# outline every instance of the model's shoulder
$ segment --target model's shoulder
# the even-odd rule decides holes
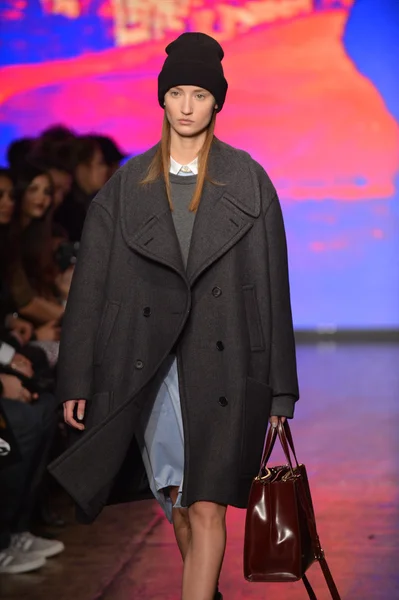
[[[228,158],[235,159],[240,159],[244,161],[249,163],[253,160],[249,153],[241,149],[232,146],[224,142],[217,138],[215,138],[215,144],[219,151]]]
[[[217,144],[221,152],[225,155],[226,159],[231,158],[231,160],[238,160],[243,166],[244,164],[248,167],[259,182],[269,187],[274,191],[274,186],[265,168],[257,161],[253,158],[250,153],[240,148],[236,148],[217,139]]]
[[[232,146],[218,139],[216,141],[217,145],[222,153],[226,155],[226,159],[229,155],[233,159],[239,160],[242,164],[246,164],[256,171],[259,176],[262,176],[266,174],[264,167],[258,162],[254,159],[248,151]]]
[[[264,215],[276,195],[276,191],[271,181],[264,168],[246,151],[232,146],[217,139],[215,142],[219,155],[219,165],[221,165],[227,175],[232,194],[238,197],[240,196],[245,204],[246,198],[250,197],[254,198],[257,215]]]

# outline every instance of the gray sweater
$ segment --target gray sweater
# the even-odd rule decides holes
[[[189,212],[189,206],[195,190],[197,179],[197,175],[183,176],[170,174],[171,191],[173,206],[172,216],[180,246],[184,264],[186,267],[188,258],[193,228],[196,212]]]

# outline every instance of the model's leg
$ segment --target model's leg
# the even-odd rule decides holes
[[[183,585],[183,600],[213,600],[224,556],[226,541],[226,506],[210,502],[201,501],[195,503],[189,507],[188,511],[191,530],[191,539],[184,564]]]
[[[187,553],[191,537],[190,525],[187,508],[173,508],[173,512],[172,515],[174,531],[176,539],[183,561],[184,561]],[[175,505],[178,495],[179,487],[170,487],[169,492],[171,500]]]

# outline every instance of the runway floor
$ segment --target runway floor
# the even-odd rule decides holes
[[[301,394],[293,429],[300,461],[308,466],[320,536],[343,600],[399,600],[399,511],[398,507],[399,419],[399,345],[378,343],[361,345],[347,344],[299,345],[298,360]],[[18,576],[4,576],[0,581],[0,597],[4,600],[179,600],[181,566],[170,525],[165,521],[154,501],[107,508],[92,527],[69,524],[58,536],[66,544],[66,552],[48,562],[40,572]],[[228,543],[220,587],[226,600],[305,600],[306,593],[301,583],[289,584],[249,584],[242,576],[242,552],[244,511],[228,509]],[[314,565],[308,573],[320,600],[329,598],[318,565]],[[272,462],[280,463],[281,454],[276,452]]]

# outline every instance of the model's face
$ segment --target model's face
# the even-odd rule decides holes
[[[69,192],[71,188],[72,182],[72,178],[70,174],[65,171],[60,170],[56,169],[50,169],[49,171],[51,178],[53,182],[54,194],[54,204],[55,208],[59,207],[62,203],[65,197]]]
[[[8,177],[0,175],[0,225],[8,225],[10,222],[13,214],[14,208],[14,202],[12,194],[13,190],[13,186],[12,182]]]
[[[211,93],[204,89],[193,86],[184,85],[172,88],[165,94],[165,109],[168,120],[173,130],[183,137],[192,137],[198,135],[208,127],[215,109],[215,99]]]
[[[39,219],[45,215],[51,204],[52,200],[52,186],[48,175],[42,174],[33,179],[26,191],[22,203],[21,211],[24,218],[28,220]]]

